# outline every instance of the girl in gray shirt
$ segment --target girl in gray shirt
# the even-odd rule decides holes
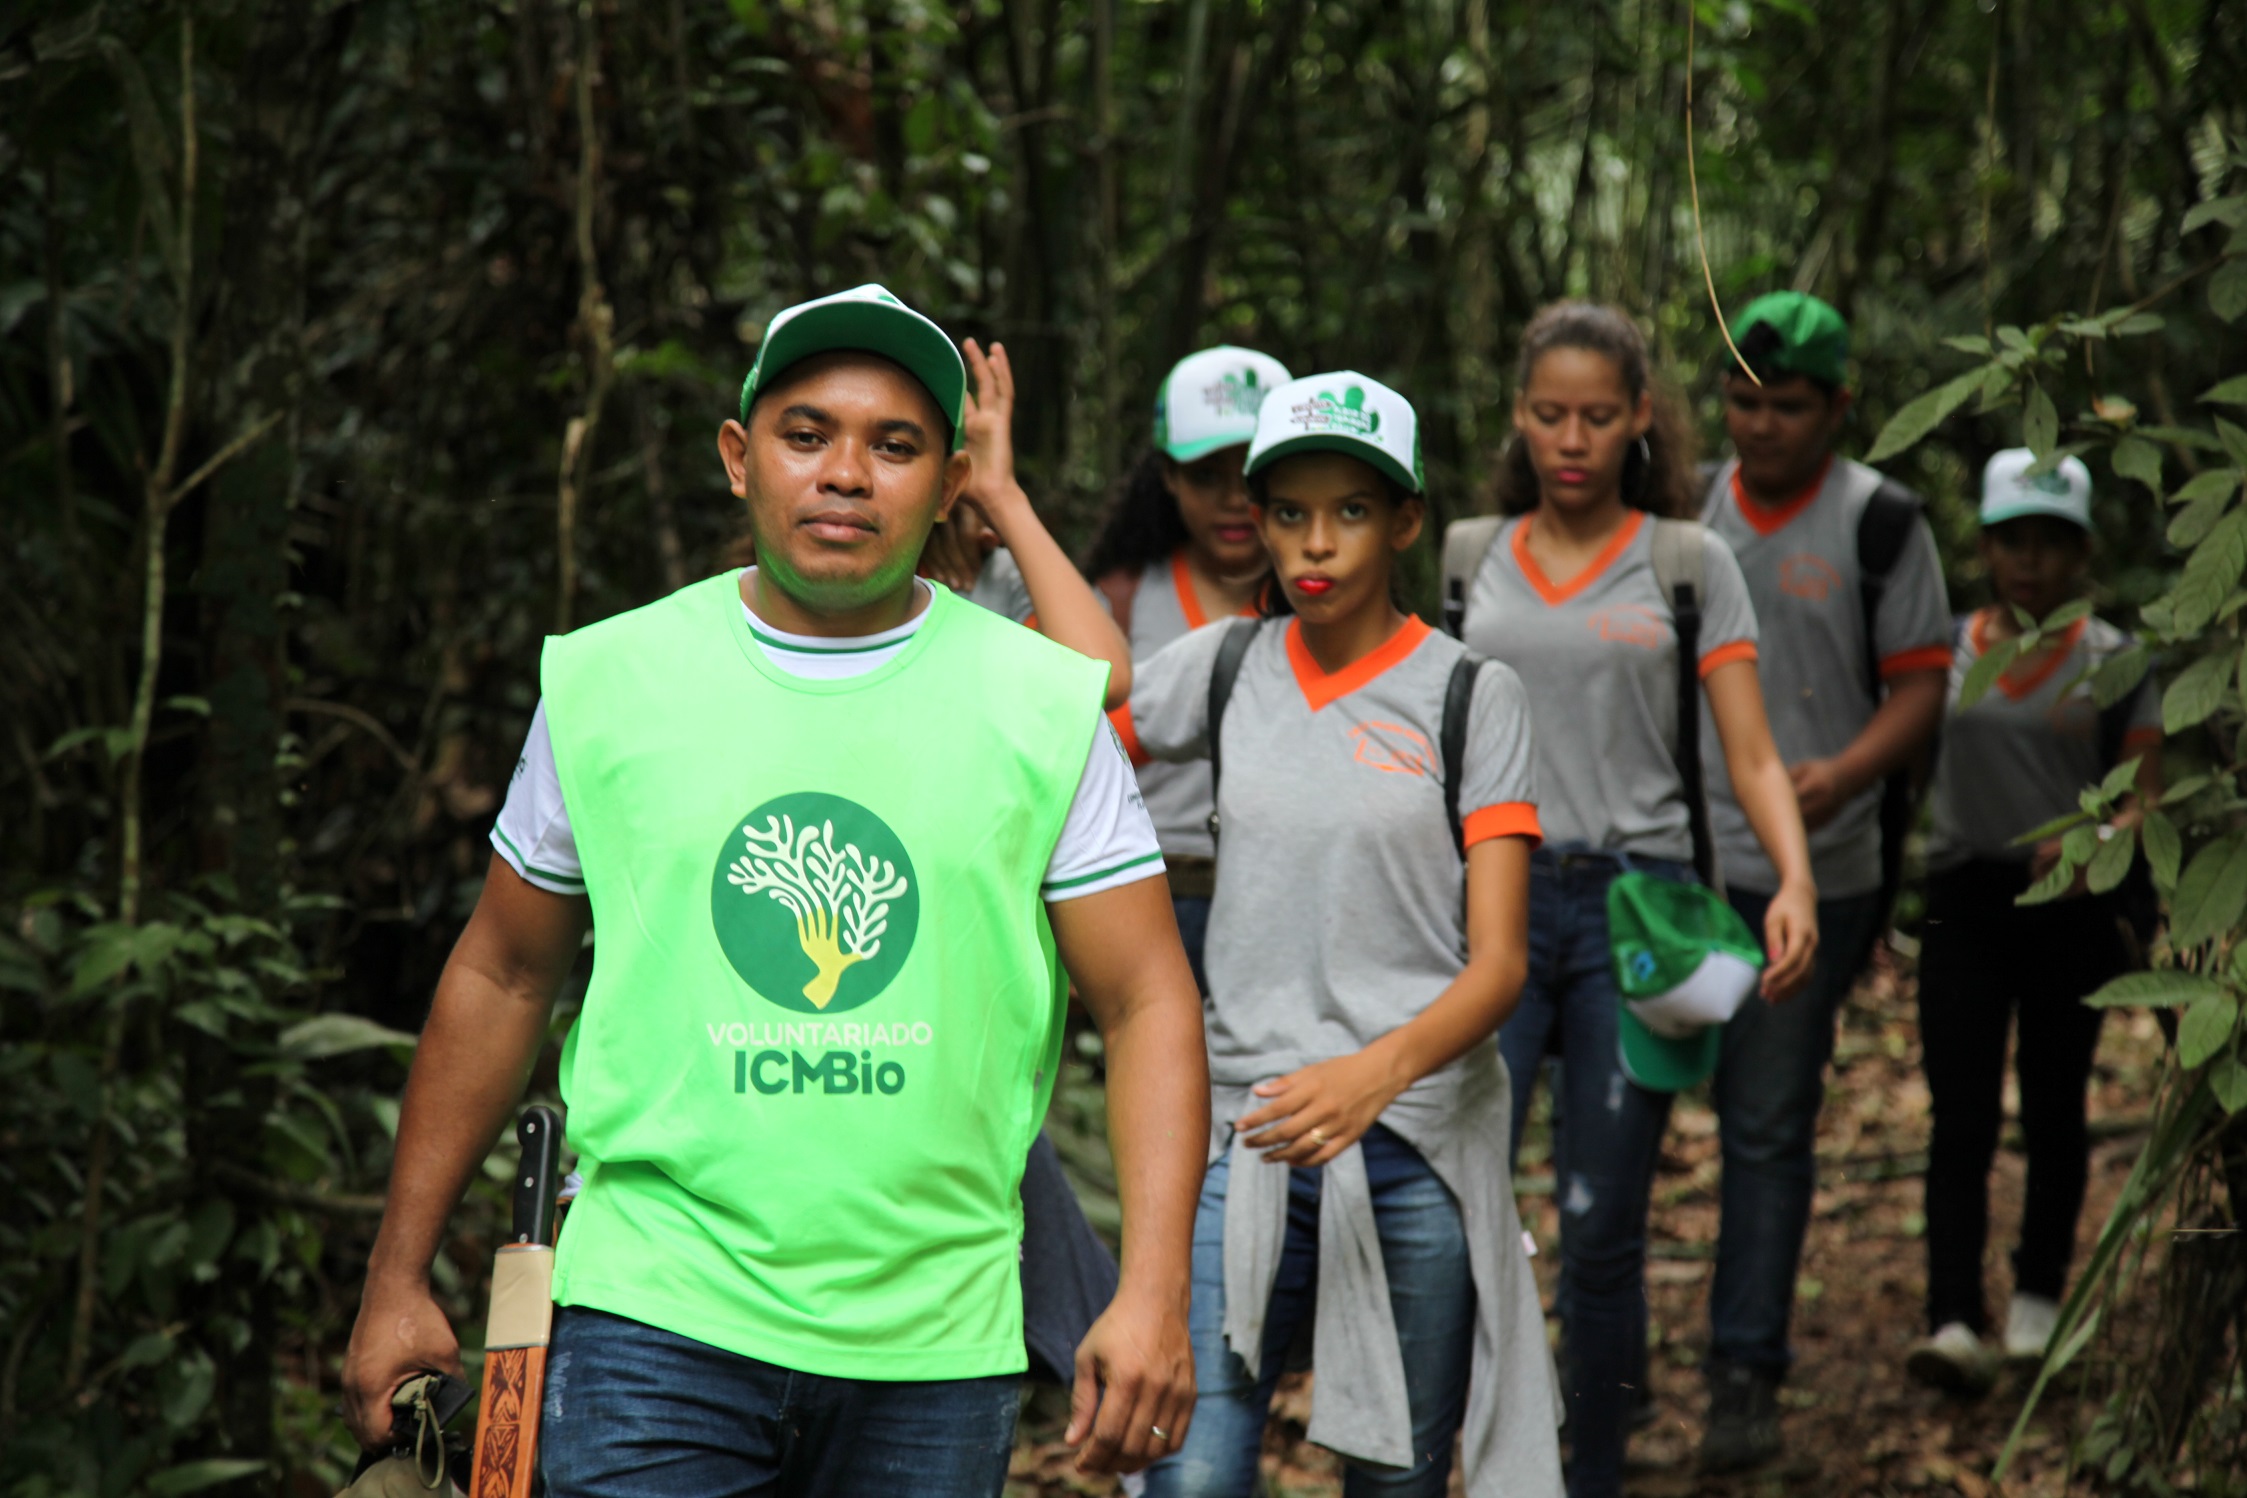
[[[1568,1490],[1578,1498],[1619,1494],[1628,1414],[1643,1376],[1646,1317],[1643,1270],[1650,1185],[1671,1096],[1641,1087],[1622,1071],[1605,901],[1608,886],[1625,868],[1692,880],[1691,788],[1679,772],[1678,636],[1653,564],[1653,515],[1691,516],[1699,499],[1681,418],[1655,398],[1644,337],[1624,313],[1584,302],[1549,306],[1525,330],[1514,416],[1517,436],[1503,464],[1501,506],[1514,516],[1499,532],[1467,589],[1465,642],[1515,668],[1538,720],[1536,758],[1546,843],[1532,861],[1530,969],[1522,1000],[1499,1041],[1511,1078],[1517,1143],[1536,1074],[1548,1054],[1564,1056],[1554,1115],[1566,1159],[1559,1163],[1564,1377],[1572,1448]],[[1704,532],[1698,671],[1740,803],[1780,877],[1765,925],[1764,999],[1783,1002],[1808,977],[1816,941],[1816,894],[1798,805],[1767,725],[1755,666],[1757,625],[1736,561],[1721,539]]]
[[[1391,599],[1393,556],[1416,539],[1424,515],[1413,408],[1374,380],[1344,372],[1281,385],[1262,410],[1247,466],[1275,576],[1260,620],[1217,623],[1167,646],[1138,669],[1126,724],[1143,751],[1170,762],[1209,757],[1211,682],[1229,640],[1244,649],[1219,728],[1218,867],[1207,954],[1214,1137],[1195,1230],[1192,1311],[1198,1402],[1183,1448],[1149,1471],[1149,1494],[1249,1498],[1274,1386],[1298,1333],[1309,1330],[1317,1369],[1309,1436],[1350,1459],[1345,1494],[1445,1494],[1455,1438],[1461,1436],[1466,1491],[1477,1498],[1560,1492],[1557,1411],[1540,1310],[1506,1171],[1507,1082],[1488,1039],[1513,1003],[1523,972],[1529,853],[1539,834],[1527,710],[1515,675],[1402,612]],[[1446,701],[1465,693],[1462,749],[1445,749]]]

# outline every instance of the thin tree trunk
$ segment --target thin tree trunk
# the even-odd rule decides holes
[[[599,61],[599,41],[594,0],[579,0],[577,22],[578,55],[574,90],[580,147],[575,199],[575,245],[580,274],[577,332],[584,341],[586,392],[582,408],[566,424],[557,493],[557,549],[558,573],[554,633],[566,633],[572,626],[579,583],[577,532],[603,409],[614,380],[613,313],[601,281],[594,236],[594,220],[602,169],[602,149],[592,95]]]

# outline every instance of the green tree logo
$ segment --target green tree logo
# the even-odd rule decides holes
[[[1217,413],[1229,415],[1255,415],[1267,391],[1260,385],[1256,370],[1250,369],[1237,373],[1226,373],[1215,383],[1203,389],[1205,402]]]
[[[771,799],[739,821],[720,851],[711,889],[714,932],[733,967],[761,996],[784,1008],[804,1012],[843,1012],[877,998],[900,970],[915,940],[919,910],[918,883],[905,847],[884,821],[856,802],[823,793],[803,792]]]
[[[1370,437],[1380,431],[1380,412],[1365,408],[1366,393],[1362,387],[1353,385],[1346,389],[1339,400],[1330,392],[1322,390],[1291,410],[1291,417],[1308,431],[1329,430]]]

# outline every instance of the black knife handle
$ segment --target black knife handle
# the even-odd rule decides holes
[[[513,1242],[552,1245],[556,1238],[557,1198],[562,1176],[562,1123],[557,1111],[545,1105],[534,1105],[523,1110],[516,1130],[522,1153],[513,1188]]]

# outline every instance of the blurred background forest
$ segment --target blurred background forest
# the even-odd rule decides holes
[[[0,1201],[0,1487],[11,1493],[326,1492],[348,1465],[334,1378],[386,1169],[402,1060],[488,861],[487,834],[532,710],[542,637],[638,605],[711,571],[737,522],[712,446],[768,316],[797,299],[877,279],[957,333],[1006,342],[1027,391],[1017,429],[1027,487],[1073,547],[1146,437],[1154,385],[1173,358],[1219,339],[1267,349],[1300,371],[1353,365],[1419,401],[1438,516],[1473,510],[1506,429],[1511,338],[1545,300],[1592,294],[1641,314],[1713,438],[1719,342],[1696,253],[1683,124],[1691,86],[1708,257],[1724,304],[1790,285],[1829,297],[1854,320],[1862,397],[1856,451],[1906,402],[1968,366],[1945,340],[2142,303],[2130,340],[2087,339],[2037,374],[2067,414],[2119,393],[2187,470],[2220,442],[2157,435],[2194,423],[2198,392],[2245,367],[2247,6],[2222,0],[1585,0],[576,0],[75,0],[0,4]],[[2022,440],[2017,402],[1953,414],[1892,469],[1928,494],[1962,607],[1972,595],[1969,479],[1990,450]],[[2106,607],[2127,621],[2177,570],[2159,507],[2113,476],[2099,448]],[[441,1285],[465,1313],[491,1246],[496,1196],[465,1215]]]

